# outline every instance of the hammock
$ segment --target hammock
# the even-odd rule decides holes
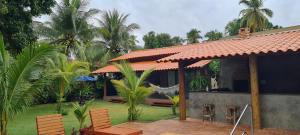
[[[173,95],[177,92],[179,91],[179,85],[178,84],[170,87],[160,87],[150,83],[150,86],[154,88],[154,91],[158,92],[160,94],[164,94],[171,95],[169,94]]]

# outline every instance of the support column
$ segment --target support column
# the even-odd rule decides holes
[[[249,56],[249,61],[250,77],[251,95],[252,112],[253,122],[253,127],[256,129],[261,129],[261,123],[260,110],[260,106],[259,89],[258,77],[257,68],[257,57],[253,55]]]
[[[104,80],[103,89],[103,100],[106,100],[107,94],[107,80],[106,76],[104,76]]]
[[[178,62],[179,66],[178,64],[178,69],[179,85],[179,106],[180,120],[186,120],[186,106],[185,89],[185,64],[182,62]]]

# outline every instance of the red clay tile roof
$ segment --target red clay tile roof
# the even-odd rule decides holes
[[[176,62],[165,62],[159,63],[155,61],[144,61],[140,62],[130,63],[130,64],[134,70],[135,71],[143,71],[148,69],[155,68],[153,69],[157,71],[166,70],[177,70],[178,68],[178,63]],[[119,72],[119,70],[113,65],[109,65],[104,67],[92,72],[92,73],[96,74],[107,73],[112,73]],[[203,67],[209,63],[211,61],[209,60],[204,60],[195,63],[188,66],[186,67],[189,68],[199,68]]]
[[[168,70],[177,69],[178,67],[178,63],[176,62],[173,63],[171,62],[158,63],[155,61],[144,61],[140,62],[130,63],[131,67],[135,70],[133,71],[143,71],[149,69],[154,68],[154,70]],[[98,74],[110,72],[112,73],[115,72],[119,72],[119,70],[113,65],[109,65],[92,72],[93,73]]]
[[[177,45],[179,46],[164,47],[162,48],[148,49],[133,51],[118,57],[111,60],[110,61],[126,60],[135,58],[139,58],[152,56],[169,55],[175,54],[193,47],[193,45]]]
[[[221,58],[231,56],[239,56],[248,55],[255,54],[253,55],[264,54],[269,54],[281,52],[289,52],[287,51],[295,52],[300,50],[300,29],[296,30],[285,31],[276,33],[267,34],[263,35],[251,36],[245,39],[230,39],[214,41],[210,42],[200,43],[196,46],[194,45],[193,47],[176,54],[163,58],[157,61],[163,62],[161,61],[176,61],[196,59],[202,60],[205,59]]]
[[[199,68],[203,67],[211,62],[211,60],[201,60],[188,66],[186,67],[189,68]]]

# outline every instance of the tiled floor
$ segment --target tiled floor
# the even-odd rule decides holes
[[[141,123],[137,122],[125,123],[117,126],[123,127],[140,129],[143,130],[144,134],[142,135],[229,135],[230,132],[233,126],[228,124],[213,122],[215,123],[206,122],[202,122],[202,120],[190,119],[189,119],[185,121],[181,121],[172,119],[173,120],[162,120],[150,123]],[[255,135],[300,135],[300,132],[283,130],[279,129],[263,129],[261,130],[255,131]],[[245,126],[239,126],[239,127],[236,132],[235,135],[241,135],[241,134],[243,130],[241,129],[246,129],[247,135],[251,135],[250,128]]]

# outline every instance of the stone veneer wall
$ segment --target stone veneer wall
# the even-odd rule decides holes
[[[300,95],[282,95],[270,94],[260,95],[261,110],[262,126],[266,128],[280,128],[294,130],[300,130]],[[190,92],[189,95],[189,116],[193,118],[201,118],[202,110],[202,104],[215,104],[216,121],[225,122],[226,105],[236,105],[240,106],[240,113],[246,104],[250,104],[250,94],[244,93],[220,93],[198,92]],[[250,125],[250,112],[251,111],[247,110],[245,116],[240,123]]]

